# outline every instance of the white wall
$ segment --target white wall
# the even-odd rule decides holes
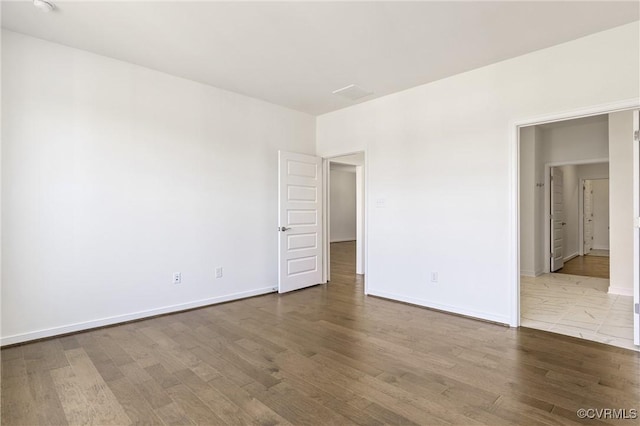
[[[592,181],[593,201],[593,216],[594,232],[593,249],[610,250],[609,223],[609,179],[597,179]]]
[[[535,220],[536,204],[536,194],[541,190],[540,183],[536,179],[536,145],[536,132],[539,131],[536,126],[529,126],[521,130],[520,135],[520,178],[519,182],[520,188],[520,236],[521,240],[520,249],[520,270],[522,275],[531,276],[537,275],[536,264],[536,250],[535,243],[537,239],[535,235],[543,231],[537,228]]]
[[[330,169],[330,242],[352,241],[356,240],[356,166],[347,166],[353,169],[349,171]]]
[[[511,137],[515,121],[635,98],[639,96],[639,27],[637,22],[597,34],[320,116],[317,121],[317,153],[323,156],[366,150],[368,172],[368,292],[372,294],[497,321],[513,324],[515,279],[511,272],[510,223],[513,206],[510,194],[513,141]],[[439,273],[439,283],[429,283],[431,271]]]
[[[2,344],[6,344],[157,313],[267,292],[277,285],[277,153],[278,149],[314,154],[315,120],[312,116],[144,68],[10,32],[2,33],[2,186],[2,264]],[[182,272],[182,284],[172,285],[172,272]],[[224,278],[215,280],[213,272],[218,265],[224,267]]]
[[[610,189],[610,282],[609,293],[633,296],[633,267],[634,263],[633,252],[633,237],[634,229],[633,206],[633,114],[630,110],[609,115]]]
[[[577,166],[578,178],[582,180],[583,179],[609,179],[609,162],[604,163],[582,164]]]
[[[608,119],[606,114],[598,116],[572,120],[545,126],[539,126],[541,130],[542,156],[541,163],[558,163],[570,161],[584,161],[596,159],[605,159],[609,156],[608,147]]]

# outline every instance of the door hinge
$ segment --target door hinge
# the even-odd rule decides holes
[[[634,140],[636,141],[640,141],[640,130],[636,130],[635,132],[634,130]]]
[[[636,303],[634,306],[634,311],[636,314],[640,314],[640,303]]]

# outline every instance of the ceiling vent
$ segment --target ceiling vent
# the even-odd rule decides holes
[[[351,84],[347,86],[336,90],[331,93],[341,96],[354,101],[368,96],[374,93],[369,91],[368,91],[354,84]]]

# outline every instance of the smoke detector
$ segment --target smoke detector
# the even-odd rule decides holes
[[[374,93],[369,91],[368,91],[354,84],[349,85],[344,87],[336,90],[331,93],[341,96],[354,101],[368,96]]]
[[[49,13],[55,9],[55,5],[52,3],[45,0],[33,0],[33,5],[39,10],[45,13]]]

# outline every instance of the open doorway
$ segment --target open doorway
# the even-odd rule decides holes
[[[342,282],[353,282],[360,292],[364,290],[365,250],[365,214],[364,195],[365,191],[364,166],[364,152],[350,154],[326,159],[327,165],[325,169],[327,173],[326,216],[327,241],[329,242],[326,253],[327,265],[327,279],[331,282],[331,277],[339,274]]]
[[[550,167],[550,197],[549,210],[550,226],[549,251],[555,255],[551,259],[550,272],[606,279],[610,279],[609,244],[609,162],[591,163],[581,163]]]
[[[632,148],[631,134],[620,134],[621,118],[627,121],[632,117],[630,112],[599,115],[520,127],[519,147],[520,297],[520,325],[638,350],[634,344],[633,263],[624,261],[627,252],[633,253],[633,237],[631,219],[633,177],[630,153],[625,153]],[[594,273],[594,262],[607,266]],[[613,268],[610,276],[609,261]],[[583,263],[581,272],[579,262]]]

